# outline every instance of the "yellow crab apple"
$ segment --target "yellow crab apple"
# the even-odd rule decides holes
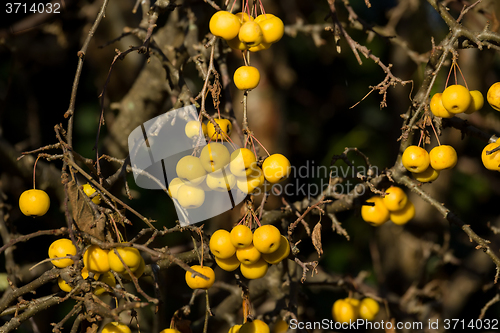
[[[49,246],[48,252],[49,258],[53,259],[60,257],[72,256],[76,255],[77,251],[76,247],[70,239],[63,238],[55,241]],[[73,260],[69,258],[59,259],[51,261],[54,266],[61,268],[67,267],[73,264]]]
[[[201,128],[201,135],[207,135],[207,126],[203,123],[197,120],[193,120],[188,122],[187,121],[185,128],[185,133],[188,138],[192,138],[195,137],[200,136],[200,126]]]
[[[226,230],[220,229],[214,232],[211,237],[209,243],[209,247],[212,253],[217,257],[222,259],[226,259],[231,257],[236,254],[236,249],[233,245],[231,241],[230,233]]]
[[[284,155],[280,154],[272,154],[265,159],[262,165],[262,171],[263,169],[265,179],[269,182],[273,184],[277,183],[285,179],[290,175],[291,171],[291,166],[290,162]]]
[[[270,330],[268,325],[264,322],[258,319],[256,319],[251,322],[247,322],[240,327],[239,333],[270,333]]]
[[[395,211],[391,211],[389,215],[390,220],[394,223],[398,225],[402,225],[405,224],[411,220],[415,215],[415,208],[412,202],[408,200],[406,204],[402,209]]]
[[[383,199],[378,196],[374,196],[369,199],[365,201],[368,203],[372,203],[375,205],[363,205],[361,209],[361,216],[364,221],[369,223],[374,226],[379,226],[383,224],[389,220],[389,211],[384,204]]]
[[[181,186],[185,184],[185,182],[180,178],[177,177],[173,179],[172,180],[169,185],[168,189],[168,193],[170,197],[177,199],[178,198],[177,196],[178,190]]]
[[[496,82],[488,89],[487,96],[487,100],[491,107],[496,110],[500,112],[500,82]]]
[[[262,258],[259,259],[259,260],[251,264],[241,263],[240,268],[240,270],[243,276],[248,279],[258,279],[264,277],[267,272],[269,264]]]
[[[210,267],[206,266],[195,265],[190,267],[191,269],[209,278],[207,280],[199,276],[195,276],[194,274],[186,270],[185,277],[186,282],[191,289],[208,289],[214,284],[215,280],[215,273]]]
[[[240,28],[238,35],[239,40],[244,43],[249,47],[255,46],[260,44],[263,40],[263,33],[260,25],[252,20],[253,21],[248,21],[243,23]]]
[[[484,98],[483,94],[479,91],[477,90],[470,91],[470,92],[472,99],[472,101],[469,107],[465,112],[467,114],[471,114],[479,110],[483,107],[484,103]]]
[[[230,158],[231,160],[229,165],[231,173],[238,177],[244,177],[249,175],[252,171],[252,167],[255,167],[256,161],[256,157],[254,153],[250,149],[246,148],[239,148],[232,152]]]
[[[455,150],[452,146],[446,145],[440,145],[435,147],[431,150],[429,154],[430,164],[433,169],[438,171],[446,169],[452,169],[456,164],[458,159],[457,154]]]
[[[415,173],[423,172],[428,168],[430,164],[430,160],[428,152],[424,149],[414,145],[412,145],[407,147],[403,153],[402,158],[402,163],[405,168],[409,171]]]
[[[200,158],[193,156],[189,155],[181,158],[178,162],[176,166],[176,172],[178,177],[188,182],[192,185],[197,185],[203,182],[206,176],[206,172],[200,159]]]
[[[23,192],[19,199],[19,206],[22,213],[27,216],[41,216],[45,214],[48,210],[50,206],[50,199],[46,192],[42,190],[36,189],[31,189]]]
[[[215,260],[218,266],[222,269],[226,271],[233,271],[235,270],[239,267],[241,263],[236,256],[237,255],[233,255],[232,257],[224,259],[219,258],[215,256]]]
[[[261,253],[257,250],[253,244],[250,244],[250,245],[244,248],[237,248],[236,251],[236,256],[241,263],[247,264],[251,264],[257,262],[261,257]]]
[[[494,143],[490,143],[486,145],[482,152],[481,157],[483,164],[487,169],[492,170],[500,171],[500,151],[497,151],[493,153],[489,154],[486,153],[500,146],[500,142],[496,142]]]
[[[252,242],[253,238],[253,234],[251,230],[248,226],[242,224],[234,227],[233,228],[230,233],[230,240],[234,247],[239,248],[244,248],[249,246]]]
[[[101,333],[131,333],[131,329],[125,324],[117,322],[111,322],[107,324],[106,324],[102,330]]]
[[[208,187],[212,190],[220,192],[226,192],[231,190],[236,184],[236,178],[232,173],[227,172],[227,173],[214,174],[212,173],[208,174],[206,178],[206,183]]]
[[[252,173],[245,177],[240,177],[236,179],[236,184],[239,190],[246,194],[250,194],[255,192],[259,188],[264,185],[265,180],[263,171],[259,167],[255,165],[252,169]]]
[[[267,262],[270,264],[277,264],[282,261],[286,259],[289,256],[290,252],[290,247],[288,239],[285,236],[281,235],[281,239],[280,244],[277,250],[271,253],[266,253],[262,254],[262,258]]]
[[[360,318],[366,320],[371,321],[375,318],[379,311],[380,307],[378,303],[378,302],[371,298],[365,298],[363,299],[362,299],[359,305],[359,314]]]
[[[260,81],[260,73],[256,67],[250,66],[241,66],[235,71],[233,76],[233,80],[236,86],[240,90],[249,90],[253,89],[257,87]]]
[[[219,126],[221,133],[217,133],[217,131],[214,124],[210,121],[208,122],[207,127],[207,131],[208,137],[212,140],[226,139],[226,137],[230,136],[232,129],[232,124],[230,120],[226,119],[214,119],[214,122]]]
[[[385,190],[386,194],[383,198],[383,202],[386,207],[389,211],[394,211],[402,209],[406,204],[408,199],[406,194],[400,187],[394,186],[392,186]]]
[[[180,186],[177,192],[177,199],[180,205],[185,208],[189,209],[193,209],[198,208],[204,204],[205,198],[205,191],[199,187],[188,184],[183,184],[185,185]]]
[[[444,118],[450,118],[454,116],[454,114],[449,112],[443,105],[442,100],[442,93],[438,93],[434,94],[430,102],[430,109],[432,113],[436,116]]]
[[[444,107],[451,113],[456,114],[464,112],[468,109],[472,101],[471,95],[468,89],[461,85],[450,85],[443,91],[442,96],[442,102]]]
[[[254,231],[253,238],[253,244],[259,252],[264,253],[262,254],[268,253],[272,253],[276,251],[280,247],[281,239],[281,234],[278,228],[272,225],[268,224],[267,225],[263,225],[259,227]]]
[[[239,18],[235,15],[229,12],[221,10],[215,13],[211,18],[209,24],[209,28],[211,33],[215,36],[221,37],[227,40],[233,39],[238,35],[241,24]]]
[[[281,19],[273,15],[269,14],[262,14],[257,17],[255,21],[258,23],[262,31],[263,37],[263,42],[270,44],[278,42],[284,34],[284,25]],[[257,20],[258,19],[264,17],[263,19]]]
[[[424,183],[431,182],[437,179],[439,175],[440,171],[436,170],[434,170],[430,165],[425,171],[418,173],[412,173],[413,177],[418,181]]]
[[[348,323],[354,321],[356,321],[359,315],[359,311],[358,307],[355,302],[348,299],[340,299],[335,301],[332,307],[332,315],[335,321],[343,323]],[[359,306],[359,300],[358,303]]]
[[[214,173],[218,171],[222,168],[229,164],[231,159],[229,151],[225,145],[217,142],[213,142],[206,145],[201,151],[199,159],[202,165],[206,172],[210,173]],[[221,173],[219,172],[216,174],[221,175]]]

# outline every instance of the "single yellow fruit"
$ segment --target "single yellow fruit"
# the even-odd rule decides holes
[[[139,266],[142,258],[140,253],[138,249],[131,247],[117,247],[116,250],[122,259],[132,272],[136,270]],[[111,269],[118,273],[123,273],[127,271],[125,267],[118,256],[115,252],[115,249],[111,249],[108,253],[108,257],[110,269]]]
[[[283,320],[278,320],[274,325],[272,330],[271,333],[284,333],[288,332],[289,326],[287,322]]]
[[[449,112],[443,105],[442,100],[442,93],[438,93],[434,94],[430,102],[430,109],[432,113],[436,116],[444,118],[450,118],[454,116],[454,114]]]
[[[243,325],[236,325],[232,326],[229,330],[228,333],[239,333],[242,326]]]
[[[425,171],[418,173],[412,173],[413,177],[418,181],[424,183],[431,182],[437,179],[439,175],[440,171],[436,170],[434,170],[430,165]]]
[[[256,67],[250,66],[241,66],[234,72],[233,80],[236,86],[240,90],[249,90],[253,89],[257,87],[260,81],[260,73]]]
[[[50,245],[48,250],[48,254],[50,259],[61,257],[65,257],[69,255],[74,256],[77,252],[76,248],[70,239],[61,238],[55,241]],[[52,264],[57,267],[60,268],[68,267],[74,263],[73,259],[65,258],[66,259],[51,260]]]
[[[205,124],[197,120],[188,121],[185,127],[185,133],[188,138],[191,138],[196,137],[202,135],[202,136],[207,135],[207,128]],[[201,128],[201,134],[200,131],[200,126]]]
[[[497,82],[492,85],[489,89],[487,93],[487,100],[491,107],[496,110],[500,112],[500,82]]]
[[[169,329],[165,329],[160,332],[161,333],[182,333],[176,329],[167,328]]]
[[[272,154],[265,159],[262,165],[262,171],[263,169],[265,179],[270,183],[274,184],[279,182],[285,179],[290,175],[291,171],[291,165],[288,159],[284,155],[280,154]]]
[[[222,259],[226,259],[231,257],[236,254],[236,249],[233,245],[231,241],[230,234],[227,230],[221,229],[215,231],[211,237],[209,243],[209,247],[212,253],[217,257]]]
[[[186,282],[191,289],[207,289],[211,287],[215,281],[215,273],[210,267],[206,266],[195,265],[190,267],[191,269],[209,278],[208,280],[198,276],[193,276],[192,272],[186,271],[185,278]]]
[[[465,112],[467,114],[471,114],[479,110],[483,107],[484,103],[484,98],[481,92],[477,90],[470,91],[470,92],[472,99],[472,101],[469,107]]]
[[[243,248],[247,247],[252,244],[253,236],[253,234],[251,230],[248,226],[241,224],[243,225],[238,225],[234,227],[233,228],[230,233],[230,239],[233,246],[237,248]]]
[[[359,314],[360,318],[366,320],[371,321],[375,318],[379,311],[380,307],[378,303],[378,302],[371,298],[365,298],[360,302],[359,309]]]
[[[423,172],[428,168],[430,164],[430,160],[428,152],[424,149],[414,145],[410,145],[412,146],[407,147],[403,153],[402,158],[402,163],[405,168],[409,171],[415,173]]]
[[[464,112],[468,109],[472,101],[471,95],[468,89],[461,85],[451,85],[446,88],[443,92],[442,97],[442,102],[444,107],[451,113],[456,114]]]
[[[178,177],[188,182],[192,185],[197,185],[203,182],[206,176],[206,172],[200,159],[200,158],[193,156],[189,155],[181,158],[177,163],[176,168],[176,172]]]
[[[207,127],[207,131],[209,139],[213,140],[226,139],[230,136],[232,129],[232,123],[227,119],[214,119],[214,122],[217,123],[220,128],[221,133],[217,133],[215,126],[212,122],[208,122]]]
[[[383,202],[382,198],[378,196],[374,196],[369,199],[365,201],[368,203],[374,203],[374,206],[367,205],[363,205],[361,209],[361,216],[364,221],[369,223],[374,226],[379,226],[383,224],[389,220],[389,212]]]
[[[280,244],[278,248],[275,252],[262,254],[262,258],[267,262],[270,264],[277,264],[283,260],[285,260],[288,256],[290,252],[290,248],[288,239],[285,236],[281,235],[281,239]]]
[[[263,37],[263,42],[271,44],[277,42],[281,39],[284,34],[284,25],[281,19],[275,16],[271,17],[267,14],[264,14],[269,18],[259,21],[258,23],[262,31]]]
[[[392,186],[385,190],[386,194],[387,193],[385,197],[383,197],[383,203],[389,211],[395,211],[404,208],[407,202],[407,196],[405,192],[399,187],[395,186]]]
[[[241,25],[238,35],[239,40],[244,43],[249,47],[255,46],[260,44],[263,40],[263,33],[260,25],[253,21],[247,21]]]
[[[107,273],[110,269],[108,257],[108,250],[104,250],[96,245],[92,245],[84,252],[83,259],[84,265],[89,271],[97,273]]]
[[[230,154],[228,150],[224,144],[214,142],[206,145],[201,151],[199,159],[203,167],[207,173],[213,173],[218,171],[222,168],[229,164],[231,159]],[[222,175],[219,171],[216,175]]]
[[[114,322],[112,322],[105,325],[101,332],[104,333],[131,333],[131,332],[130,328],[126,325],[122,323]]]
[[[116,286],[116,281],[114,276],[112,272],[106,272],[100,276],[98,281],[102,282],[113,288]],[[98,286],[94,289],[93,293],[97,296],[98,296],[108,291],[103,287],[102,286]]]
[[[452,146],[446,145],[435,146],[429,153],[430,163],[431,167],[436,170],[440,170],[449,169],[453,168],[456,164],[458,159],[457,154],[455,150]]]
[[[408,200],[405,206],[401,210],[395,211],[391,211],[389,217],[392,222],[398,225],[402,225],[405,224],[411,220],[415,215],[415,208],[412,202]]]
[[[209,24],[209,28],[211,33],[216,36],[221,37],[227,40],[233,39],[238,35],[241,24],[239,18],[235,15],[226,11],[217,11],[211,18]]]
[[[215,260],[218,266],[222,269],[226,271],[233,271],[237,269],[240,265],[241,263],[236,256],[237,255],[233,255],[233,256],[229,258],[223,259],[216,257],[215,256]]]
[[[279,229],[272,225],[268,224],[269,225],[263,225],[259,227],[254,231],[253,238],[253,244],[258,251],[262,253],[272,253],[278,250],[280,246],[281,240],[281,235]]]
[[[239,148],[232,152],[230,158],[230,169],[231,173],[238,177],[244,177],[249,175],[252,173],[252,169],[256,167],[256,157],[254,152],[249,149],[245,148]]]
[[[236,256],[240,262],[249,265],[247,264],[252,264],[258,261],[261,257],[261,253],[257,250],[253,244],[250,244],[250,245],[244,248],[237,248],[236,251]]]
[[[263,277],[267,273],[268,267],[268,263],[262,258],[261,257],[258,261],[250,264],[241,263],[240,268],[240,270],[243,276],[248,279],[258,279]]]
[[[239,331],[239,333],[270,333],[270,329],[266,323],[260,320],[256,319],[251,322],[248,322],[242,325]]]
[[[205,192],[199,187],[186,184],[179,187],[177,194],[177,200],[181,206],[187,209],[192,209],[200,207],[204,203],[205,199]]]
[[[46,192],[42,190],[35,189],[31,189],[23,192],[19,199],[19,206],[22,213],[27,216],[41,216],[45,214],[48,210],[50,206],[50,199]]]
[[[490,143],[484,148],[482,152],[481,157],[483,164],[487,169],[492,170],[500,171],[500,151],[497,151],[493,153],[488,155],[487,152],[492,150],[500,146],[500,141],[499,143],[495,142],[496,143]]]
[[[335,301],[332,307],[332,315],[335,321],[343,323],[350,323],[348,322],[356,321],[359,315],[359,311],[357,306],[352,303],[355,303],[347,299],[344,300],[340,299]]]

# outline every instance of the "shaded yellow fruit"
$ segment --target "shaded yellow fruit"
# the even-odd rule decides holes
[[[406,204],[407,202],[407,196],[405,192],[399,187],[395,186],[392,186],[385,190],[386,194],[387,193],[385,197],[383,197],[383,202],[386,207],[389,211],[394,211],[402,209]]]
[[[402,163],[405,168],[409,171],[415,173],[423,172],[428,168],[430,164],[430,160],[428,152],[424,149],[414,145],[412,145],[407,147],[403,153],[402,158]]]
[[[288,330],[289,326],[287,322],[283,320],[278,320],[274,325],[272,329],[271,333],[286,333]]]
[[[122,323],[114,322],[112,322],[105,325],[101,332],[104,333],[131,333],[131,332],[130,328],[126,325]]]
[[[212,122],[208,122],[207,127],[207,131],[209,139],[214,140],[225,139],[229,136],[230,136],[232,129],[232,123],[227,119],[214,119],[214,122],[217,123],[220,128],[221,132],[222,133],[217,133],[215,126]]]
[[[334,320],[338,322],[344,323],[348,323],[351,321],[356,321],[359,315],[358,305],[356,307],[355,303],[350,300],[346,299],[340,299],[335,301],[332,307],[332,315]]]
[[[86,184],[84,184],[82,188],[85,194],[89,197],[97,191],[88,183]],[[92,202],[97,205],[99,205],[101,202],[101,198],[100,194],[98,194],[92,198]]]
[[[249,51],[252,52],[257,52],[268,49],[270,48],[271,44],[265,43],[263,42],[255,46],[249,48]]]
[[[241,263],[247,264],[251,264],[257,262],[261,257],[261,253],[257,250],[253,244],[250,244],[250,245],[244,248],[237,248],[236,252],[236,256]]]
[[[132,273],[134,277],[138,278],[142,276],[144,272],[145,268],[145,262],[143,258],[141,256],[141,261],[137,269],[134,271]],[[132,280],[132,279],[128,273],[129,272],[126,272],[120,275],[127,280]]]
[[[415,215],[415,208],[412,202],[408,200],[405,206],[405,207],[400,210],[396,211],[392,211],[389,216],[391,221],[397,225],[401,225],[405,224],[411,220]]]
[[[99,277],[98,281],[102,282],[108,285],[109,287],[114,288],[116,285],[116,281],[114,275],[110,272],[106,272]],[[98,296],[108,291],[107,290],[107,289],[101,286],[98,286],[94,289],[93,293],[97,296]]]
[[[215,256],[215,260],[218,266],[222,269],[226,271],[233,271],[237,269],[240,265],[241,263],[236,256],[237,255],[233,255],[233,256],[229,258],[223,259],[216,257]]]
[[[227,43],[229,47],[235,50],[239,50],[243,51],[249,48],[248,47],[245,43],[244,43],[240,41],[238,37],[236,37],[230,40],[227,40]]]
[[[265,180],[263,170],[255,165],[251,168],[253,173],[245,177],[240,177],[236,179],[236,184],[239,190],[246,194],[250,194],[255,192],[264,184]]]
[[[439,175],[440,171],[434,170],[430,165],[425,171],[418,173],[412,173],[413,177],[418,181],[424,183],[431,182],[437,179]]]
[[[288,239],[285,236],[281,235],[280,245],[279,246],[277,250],[271,253],[266,253],[262,254],[262,258],[267,262],[270,264],[277,264],[288,257],[290,252],[290,248]]]
[[[238,35],[239,40],[244,43],[249,47],[255,46],[260,44],[263,40],[263,33],[260,25],[252,20],[253,21],[248,21],[243,23],[240,28]]]
[[[177,193],[178,195],[178,190],[181,186],[185,184],[185,182],[180,178],[176,177],[171,181],[168,188],[168,192],[169,196],[173,198],[178,199]]]
[[[471,114],[479,110],[483,107],[484,103],[484,98],[481,92],[477,90],[470,91],[470,92],[472,99],[472,101],[469,107],[465,112],[467,114]]]
[[[209,278],[208,280],[198,276],[193,276],[192,272],[186,271],[185,278],[186,282],[191,289],[207,289],[211,287],[215,281],[215,273],[210,267],[206,266],[201,267],[200,265],[195,265],[190,268]]]
[[[492,150],[500,146],[500,143],[494,142],[496,143],[490,143],[484,148],[482,152],[481,157],[483,164],[487,169],[499,171],[500,169],[500,151],[497,151],[493,153],[488,155],[487,152]]]
[[[202,165],[206,172],[211,173],[218,171],[222,168],[229,164],[231,159],[230,154],[226,146],[224,144],[213,142],[206,145],[201,151],[199,159]]]
[[[248,279],[255,279],[262,278],[267,273],[268,267],[268,263],[262,258],[261,257],[258,261],[250,264],[241,263],[240,268],[242,275]]]
[[[70,239],[61,238],[55,241],[50,245],[48,250],[48,254],[50,259],[61,257],[65,257],[69,255],[74,256],[77,252],[76,248]],[[65,259],[51,260],[52,264],[57,267],[60,268],[68,267],[74,263],[72,259],[66,258]]]
[[[492,85],[489,89],[487,93],[487,100],[491,107],[496,110],[500,112],[500,82],[497,82]]]
[[[430,163],[431,167],[435,170],[440,170],[449,169],[453,168],[456,164],[458,159],[457,154],[455,150],[452,146],[446,145],[435,146],[429,153]]]
[[[258,22],[259,25],[262,31],[263,38],[263,42],[270,44],[278,42],[284,34],[284,25],[281,19],[275,16],[272,17],[268,14],[266,14],[267,18]]]
[[[214,232],[210,239],[209,246],[212,253],[217,257],[222,259],[226,259],[231,257],[236,254],[236,249],[233,245],[231,241],[230,234],[227,230],[219,229]]]
[[[238,177],[244,177],[250,175],[252,172],[252,167],[256,167],[255,162],[256,164],[256,157],[254,152],[249,149],[245,148],[239,148],[232,152],[230,158],[230,169],[231,173]]]
[[[176,168],[176,172],[178,177],[188,182],[192,185],[197,185],[204,181],[206,176],[206,172],[200,159],[200,158],[193,156],[189,155],[181,158],[177,163]]]
[[[256,319],[251,322],[248,322],[243,325],[242,326],[239,331],[239,333],[270,333],[270,329],[266,323],[260,320]]]
[[[236,177],[232,174],[228,172],[224,173],[220,173],[216,174],[212,173],[208,174],[206,178],[206,183],[209,189],[220,192],[226,192],[231,190],[236,184]]]
[[[461,85],[450,85],[443,91],[442,98],[442,102],[444,107],[451,113],[458,114],[466,111],[469,107],[472,101],[471,95],[468,89]]]
[[[272,225],[268,224],[269,225],[263,225],[259,227],[254,231],[253,238],[253,244],[258,251],[262,253],[272,253],[278,250],[281,242],[281,234],[278,228]]]
[[[430,102],[430,109],[432,113],[436,116],[444,118],[450,118],[454,116],[454,114],[449,112],[443,105],[442,100],[442,93],[438,93],[434,94]]]
[[[371,321],[375,318],[379,311],[380,307],[378,303],[378,302],[371,298],[365,298],[360,302],[359,309],[359,315],[361,319],[365,319],[366,320]]]
[[[115,249],[111,249],[108,253],[108,258],[110,269],[111,269],[118,273],[122,273],[126,272],[126,270],[117,254],[116,255],[115,250],[117,251],[121,258],[124,262],[129,268],[132,272],[136,270],[139,266],[141,262],[142,258],[140,253],[138,249],[131,247],[119,247]]]
[[[240,327],[241,329],[242,325],[236,325],[232,326],[229,330],[228,333],[239,333],[240,331]]]
[[[50,206],[50,199],[46,192],[42,190],[35,189],[31,189],[23,192],[19,199],[19,206],[22,213],[27,216],[41,216],[45,214],[48,210]]]
[[[217,11],[211,18],[209,24],[209,28],[211,33],[216,36],[221,37],[227,40],[233,39],[238,35],[241,24],[238,17],[235,15],[226,11]]]
[[[382,198],[378,196],[374,196],[369,199],[365,201],[368,203],[374,203],[373,207],[368,205],[363,205],[361,209],[361,216],[364,221],[369,223],[374,226],[379,226],[383,224],[389,220],[389,211],[384,204]]]
[[[108,257],[108,250],[104,250],[96,245],[92,245],[84,252],[83,259],[84,265],[89,271],[97,273],[107,273],[110,269]]]

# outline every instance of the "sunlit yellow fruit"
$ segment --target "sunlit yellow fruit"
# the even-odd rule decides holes
[[[188,121],[185,127],[185,133],[188,138],[192,138],[198,136],[200,136],[200,123],[201,125],[201,134],[202,136],[207,135],[207,128],[205,124],[197,120]]]
[[[88,183],[86,184],[84,184],[82,188],[85,194],[89,197],[97,191]],[[98,194],[92,198],[92,202],[97,205],[99,205],[101,202],[101,198],[100,194]]]
[[[217,257],[222,259],[226,259],[231,257],[236,254],[236,249],[233,245],[231,241],[230,234],[227,230],[219,229],[214,232],[210,239],[209,246],[212,253]]]
[[[431,182],[437,179],[439,175],[440,171],[434,170],[430,165],[425,171],[418,173],[412,173],[413,177],[418,181],[424,183]]]
[[[239,50],[243,51],[247,49],[248,49],[247,45],[244,43],[240,41],[238,37],[236,37],[230,40],[227,40],[227,45],[228,43],[229,47],[235,50]],[[260,43],[259,45],[261,45]]]
[[[112,272],[106,272],[99,277],[98,281],[102,282],[108,285],[109,287],[114,288],[116,285],[116,281],[114,276]],[[105,288],[101,286],[97,286],[94,290],[93,293],[97,296],[98,296],[108,291]]]
[[[208,280],[198,276],[193,276],[192,272],[186,271],[185,278],[186,282],[191,289],[208,289],[214,284],[215,280],[215,273],[210,267],[206,266],[195,265],[190,268],[208,278]]]
[[[385,197],[383,197],[383,202],[386,207],[389,211],[395,211],[404,208],[407,202],[407,196],[405,192],[399,187],[395,186],[392,186],[385,190],[386,194],[387,193]]]
[[[348,323],[351,321],[356,321],[358,317],[359,313],[358,306],[354,305],[352,301],[340,299],[335,301],[332,307],[332,315],[335,321],[343,323]]]
[[[450,118],[454,116],[454,114],[449,112],[443,105],[442,100],[442,93],[438,93],[434,94],[430,102],[430,109],[432,113],[436,116],[444,118]]]
[[[236,255],[238,259],[241,263],[247,264],[251,264],[257,262],[261,257],[261,253],[255,248],[253,244],[250,244],[250,245],[244,248],[237,248],[236,251]]]
[[[31,189],[23,192],[19,199],[19,206],[22,213],[27,216],[41,216],[45,214],[48,210],[50,206],[50,199],[46,192],[42,190],[36,189]]]
[[[252,172],[252,167],[255,168],[256,166],[256,157],[254,152],[247,148],[239,148],[232,152],[230,156],[230,169],[231,173],[238,177],[242,177],[250,175]]]
[[[204,203],[205,199],[205,192],[199,187],[186,184],[179,187],[177,194],[177,200],[181,206],[187,209],[192,209],[200,207]]]
[[[492,85],[489,89],[487,93],[487,100],[491,107],[498,111],[500,111],[500,82],[497,82]]]
[[[235,15],[226,11],[217,11],[211,18],[209,24],[209,28],[211,33],[216,36],[221,37],[227,40],[235,38],[238,34],[241,24],[239,18]]]
[[[469,107],[472,101],[471,95],[468,89],[461,85],[451,85],[446,88],[443,92],[442,97],[442,102],[444,107],[451,113],[458,114],[466,111]]]
[[[497,151],[493,153],[488,155],[487,152],[492,150],[500,146],[500,141],[499,143],[495,142],[496,143],[490,143],[484,148],[482,152],[481,157],[483,164],[487,169],[491,170],[495,170],[499,171],[500,169],[500,151]]]
[[[211,173],[218,171],[223,168],[230,163],[230,154],[228,150],[224,145],[220,143],[213,142],[208,144],[202,149],[199,159],[202,165],[206,172]]]
[[[467,114],[471,114],[479,110],[483,107],[484,103],[484,99],[483,95],[480,91],[476,90],[470,91],[470,92],[472,99],[472,101],[469,107],[465,112]]]
[[[48,254],[50,259],[61,257],[65,257],[69,255],[74,256],[77,252],[76,248],[70,239],[61,238],[55,241],[50,245],[48,250]],[[63,259],[51,260],[52,264],[57,267],[62,268],[67,267],[73,264],[73,260],[68,258]]]
[[[136,270],[139,266],[142,258],[138,249],[131,247],[118,247],[115,249],[113,249],[108,252],[108,257],[110,269],[114,270],[115,272],[120,273],[126,272],[126,270],[117,254],[115,252],[116,249],[121,258],[124,262],[129,268],[132,272]]]
[[[415,208],[412,202],[408,200],[405,206],[401,210],[395,211],[390,212],[390,216],[389,217],[392,222],[398,225],[402,225],[405,224],[415,217]]]
[[[73,289],[62,277],[59,277],[58,280],[58,285],[62,291],[69,292]]]
[[[237,269],[240,265],[240,262],[236,256],[237,255],[233,255],[232,257],[226,259],[222,259],[215,256],[215,260],[218,266],[222,269],[226,271],[233,271]]]
[[[287,258],[290,252],[290,248],[288,239],[285,236],[281,235],[280,245],[279,246],[277,250],[271,253],[266,253],[262,254],[262,258],[267,262],[270,264],[277,264]]]
[[[271,44],[265,43],[263,42],[255,46],[249,48],[249,51],[252,52],[256,52],[268,49],[270,48]]]
[[[131,333],[131,332],[130,328],[126,325],[122,323],[114,322],[112,322],[105,325],[101,332],[104,333]]]
[[[241,224],[243,225],[238,225],[234,227],[233,228],[230,233],[230,240],[234,247],[239,248],[244,248],[252,244],[253,236],[253,234],[251,230],[248,226]]]
[[[286,321],[282,320],[278,320],[274,325],[272,330],[271,333],[285,333],[288,331],[289,327],[288,323]]]
[[[232,123],[227,119],[214,119],[214,122],[217,123],[220,128],[221,132],[222,133],[217,133],[215,126],[212,122],[208,122],[207,127],[208,137],[212,140],[226,139],[230,136],[232,129]]]
[[[248,194],[254,193],[257,189],[264,185],[265,180],[263,171],[258,166],[254,165],[251,167],[252,171],[251,174],[245,177],[241,177],[237,178],[236,183],[237,186],[243,193]]]
[[[263,33],[260,25],[253,21],[247,21],[242,24],[239,31],[238,36],[241,42],[245,43],[249,47],[255,46],[259,44],[263,41]]]
[[[242,325],[236,325],[232,326],[229,330],[228,333],[239,333],[240,331],[240,327],[241,329]]]
[[[176,166],[176,172],[179,178],[183,179],[187,181],[192,185],[197,185],[204,181],[206,176],[206,172],[199,157],[189,155],[181,158],[178,162]]]
[[[428,168],[430,164],[430,160],[428,152],[424,149],[414,145],[410,145],[412,146],[407,147],[403,153],[402,158],[402,163],[405,168],[409,171],[415,173],[423,172]]]
[[[260,73],[256,67],[250,66],[241,66],[234,72],[233,80],[236,86],[240,90],[248,90],[253,89],[257,87],[260,81]]]
[[[185,184],[185,182],[180,178],[177,177],[173,179],[172,180],[169,185],[168,189],[168,193],[170,197],[177,199],[178,190],[181,186]]]
[[[374,196],[369,199],[365,201],[368,203],[374,203],[374,206],[368,205],[363,205],[361,209],[361,216],[364,221],[369,223],[374,226],[379,226],[383,224],[389,220],[389,211],[384,204],[382,198],[378,196]]]
[[[270,333],[270,329],[266,323],[260,320],[257,319],[246,323],[240,328],[239,333]]]
[[[456,164],[458,159],[457,154],[455,150],[452,146],[446,145],[435,146],[429,153],[430,163],[431,167],[436,170],[440,170],[449,169],[453,168]]]
[[[239,20],[241,24],[242,24],[249,21],[254,21],[254,19],[253,17],[248,15],[247,13],[239,12],[240,13],[236,13],[235,15]]]
[[[108,250],[102,250],[99,246],[95,245],[91,245],[84,253],[83,258],[84,265],[89,271],[97,273],[107,273],[110,269],[108,257]]]
[[[284,25],[281,19],[275,16],[272,17],[268,14],[264,14],[269,17],[267,19],[259,20],[258,23],[262,31],[263,37],[263,42],[271,44],[277,42],[281,39],[284,34]]]
[[[240,270],[243,276],[248,279],[255,279],[262,278],[267,273],[268,267],[268,263],[262,258],[261,257],[258,261],[250,264],[241,263],[240,268]]]
[[[143,258],[141,256],[141,261],[137,269],[134,271],[132,273],[134,277],[138,278],[142,276],[144,272],[145,268],[145,262]],[[120,275],[127,280],[132,280],[132,279],[128,273],[129,272],[126,272]]]
[[[360,302],[359,309],[359,314],[360,318],[366,320],[371,321],[375,318],[379,311],[380,307],[378,303],[378,302],[371,298],[365,298]]]
[[[232,174],[228,172],[216,174],[211,173],[207,175],[206,182],[207,186],[212,190],[220,192],[226,192],[231,190],[236,184],[236,177]]]
[[[273,184],[277,183],[287,178],[290,174],[291,170],[291,166],[290,162],[284,155],[280,154],[272,154],[265,159],[262,165],[262,169],[264,174],[265,179],[269,182]]]
[[[269,19],[275,17],[277,17],[273,14],[268,13],[259,15],[255,18],[255,22],[259,23],[267,19]]]
[[[253,244],[257,249],[260,252],[264,254],[266,253],[268,254],[277,251],[280,246],[281,240],[281,235],[279,229],[272,225],[268,224],[269,225],[263,225],[259,227],[254,231],[253,238]]]
[[[169,329],[165,329],[160,332],[161,333],[182,333],[176,329],[167,328]]]

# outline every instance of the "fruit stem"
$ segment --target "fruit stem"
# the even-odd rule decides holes
[[[38,160],[41,156],[39,154],[37,158],[35,161],[33,169],[33,189],[36,189],[35,183],[36,173],[36,167]]]
[[[458,63],[456,66],[458,69],[461,75],[464,82],[466,88],[469,89],[467,83],[463,74],[459,66],[458,67]]]
[[[261,0],[259,0],[260,8],[263,15],[264,13],[265,18],[267,19],[267,18],[264,8],[263,4]]]
[[[453,69],[455,65],[455,62],[453,62],[449,71],[445,85],[445,88],[447,88],[450,76]]]
[[[257,138],[252,134],[250,134],[255,141],[257,141],[258,144],[264,149],[268,156],[270,156],[270,154],[267,150]]]
[[[422,141],[423,135],[423,130],[421,130],[420,137],[418,145],[419,148],[420,146]]]
[[[434,126],[432,122],[432,120],[430,120],[430,124],[436,137],[439,147],[441,144],[436,131]]]

